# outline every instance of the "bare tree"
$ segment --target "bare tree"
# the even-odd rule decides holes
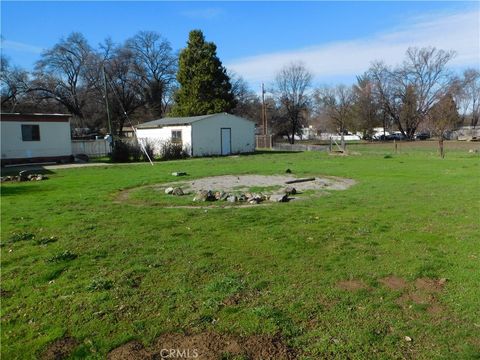
[[[35,91],[38,97],[46,99],[53,99],[64,105],[69,112],[82,119],[85,118],[84,109],[93,88],[86,75],[87,65],[93,53],[91,48],[87,41],[81,33],[72,33],[65,39],[63,39],[51,49],[44,52],[40,60],[36,63],[35,76],[30,91]]]
[[[141,81],[146,101],[153,115],[159,117],[163,115],[171,102],[176,82],[175,78],[177,66],[177,57],[173,55],[172,49],[170,43],[159,34],[155,32],[141,31],[126,42],[125,47],[131,51],[133,55],[133,72],[138,76]]]
[[[232,92],[235,98],[236,105],[232,112],[233,114],[251,119],[260,124],[261,120],[261,116],[262,106],[259,96],[252,91],[249,87],[246,81],[240,76],[233,72],[228,73],[232,87]]]
[[[341,135],[342,148],[345,149],[345,145],[344,136],[351,121],[353,116],[354,94],[352,88],[344,85],[337,85],[335,88],[329,88],[317,89],[315,92],[314,97],[319,110],[324,112],[337,132]]]
[[[452,75],[447,66],[448,62],[454,57],[455,53],[450,51],[438,50],[434,48],[408,48],[406,55],[406,59],[400,67],[391,68],[382,63],[374,63],[369,71],[369,76],[374,81],[376,95],[384,110],[393,120],[405,136],[412,139],[418,126],[426,117],[434,104],[449,91],[452,81]],[[416,110],[413,118],[400,117],[403,102],[407,97],[407,91],[413,88],[416,95]]]
[[[284,114],[281,118],[287,125],[288,130],[287,135],[291,144],[293,144],[295,135],[299,133],[301,126],[305,121],[305,117],[310,101],[308,91],[311,85],[313,75],[307,70],[303,64],[299,63],[293,63],[283,68],[275,77],[274,91],[278,103]]]
[[[0,89],[1,105],[4,110],[9,108],[9,111],[14,111],[16,106],[27,91],[29,86],[29,76],[28,72],[15,66],[11,66],[8,59],[2,55],[0,59]]]
[[[451,94],[447,94],[441,98],[438,102],[433,105],[431,110],[429,113],[429,119],[433,127],[436,134],[439,138],[439,147],[440,155],[443,159],[445,155],[444,148],[444,139],[446,135],[447,131],[451,130],[457,125],[460,120],[460,117],[458,113],[456,104]]]
[[[470,118],[469,124],[473,127],[477,127],[480,116],[480,72],[477,70],[472,68],[464,70],[462,78],[457,78],[452,86],[452,92],[460,111],[463,122],[465,123],[468,118]]]
[[[367,74],[357,76],[357,84],[353,86],[353,90],[354,102],[353,106],[354,110],[353,115],[353,123],[354,127],[363,132],[364,136],[371,135],[373,128],[381,123],[381,112],[379,104],[377,102],[373,92],[373,84]]]

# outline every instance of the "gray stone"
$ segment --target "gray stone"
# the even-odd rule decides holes
[[[37,182],[38,181],[40,181],[44,180],[44,176],[40,174],[39,173],[36,177]]]
[[[178,187],[176,187],[175,189],[174,187],[172,194],[177,196],[181,196],[185,194],[184,193],[182,189]]]
[[[287,202],[288,200],[288,195],[286,194],[272,194],[269,199],[270,201],[275,202]]]
[[[165,194],[172,194],[174,190],[174,188],[172,187],[167,187],[165,190]]]
[[[230,195],[225,199],[229,202],[233,203],[237,202],[237,197],[234,195]]]
[[[243,193],[241,193],[238,198],[239,199],[237,200],[242,202],[247,201],[247,198],[245,194]]]
[[[194,201],[202,202],[209,201],[214,201],[215,199],[215,197],[213,193],[209,190],[201,190],[197,192],[193,200]]]
[[[288,195],[293,195],[297,193],[296,189],[293,187],[289,186],[284,189],[284,193]]]
[[[223,192],[222,193],[222,194],[220,198],[218,199],[221,201],[226,201],[227,199],[231,194],[230,194]]]
[[[174,172],[173,171],[172,176],[185,176],[188,174],[185,172]]]

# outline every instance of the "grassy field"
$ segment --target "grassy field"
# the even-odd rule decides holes
[[[453,358],[480,358],[480,175],[480,156],[467,151],[480,145],[446,143],[447,158],[439,159],[434,142],[401,143],[399,154],[393,154],[393,144],[351,145],[357,155],[342,157],[315,152],[295,153],[271,153],[223,158],[210,158],[158,163],[54,170],[46,181],[1,184],[2,241],[1,252],[1,359],[23,359],[40,357],[53,341],[67,337],[75,339],[71,358],[104,358],[109,351],[135,338],[147,346],[163,334],[209,332],[243,337],[256,334],[280,336],[300,359],[344,358],[359,359],[417,358],[422,359]],[[154,202],[116,202],[120,190],[175,180],[172,171],[188,171],[188,179],[222,174],[282,174],[289,167],[296,176],[329,175],[354,179],[358,183],[349,189],[302,201],[247,208],[213,208],[167,209]]]

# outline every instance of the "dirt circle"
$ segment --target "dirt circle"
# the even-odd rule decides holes
[[[122,190],[116,197],[117,202],[128,202],[133,203],[131,200],[131,194],[139,189],[145,189],[149,188],[158,193],[163,193],[166,188],[171,187],[178,187],[182,189],[186,196],[192,197],[197,192],[201,190],[222,191],[220,192],[234,193],[250,191],[255,192],[260,192],[267,195],[282,193],[285,188],[290,186],[296,188],[297,194],[289,199],[294,200],[304,199],[312,196],[311,192],[307,195],[302,194],[303,192],[313,190],[318,194],[325,191],[336,190],[346,190],[357,182],[353,180],[344,178],[326,176],[320,177],[315,175],[314,180],[299,182],[288,184],[288,182],[300,180],[296,177],[291,175],[248,175],[228,175],[216,176],[187,180],[188,179],[171,182],[144,186]],[[187,206],[181,205],[163,206],[169,208],[186,208],[212,205],[222,203],[218,201],[213,203],[192,203],[193,204]],[[249,205],[241,204],[230,205],[221,207],[244,207]],[[267,201],[263,204],[273,204]]]

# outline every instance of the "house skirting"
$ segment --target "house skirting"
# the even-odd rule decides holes
[[[62,163],[66,163],[73,162],[74,160],[72,155],[65,155],[63,156],[38,157],[26,158],[17,158],[1,159],[1,166],[19,164],[27,164],[42,163],[49,162]]]

